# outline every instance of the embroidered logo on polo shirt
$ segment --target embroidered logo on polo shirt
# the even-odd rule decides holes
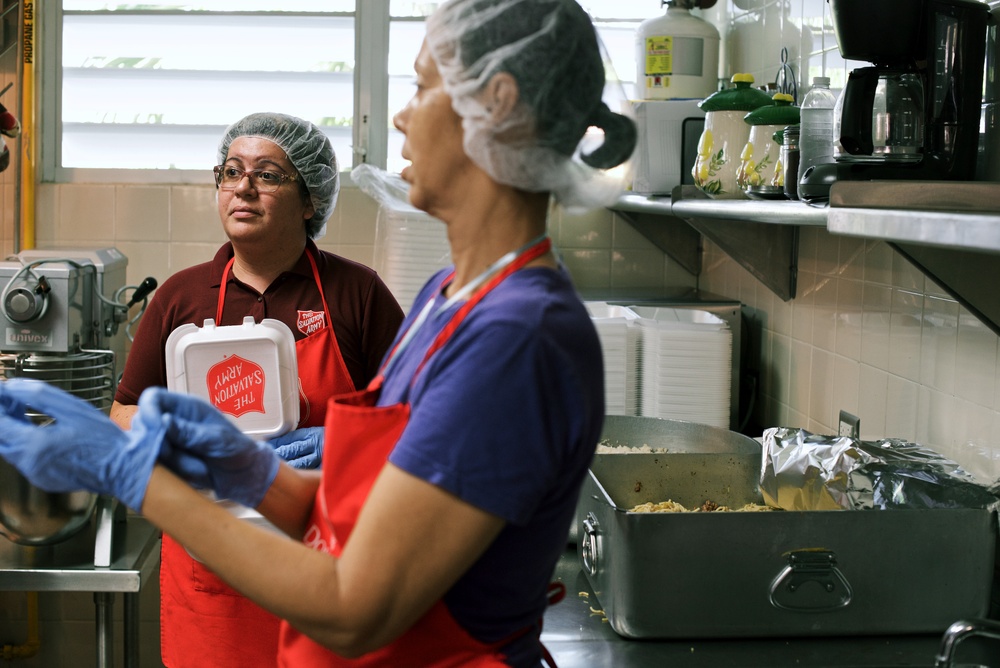
[[[321,311],[303,311],[298,311],[297,324],[298,330],[307,336],[321,329],[325,326],[325,314]]]

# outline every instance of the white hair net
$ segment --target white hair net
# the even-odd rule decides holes
[[[529,191],[551,191],[558,202],[568,209],[586,209],[609,205],[624,189],[624,170],[608,171],[630,158],[636,142],[636,129],[631,119],[612,111],[602,99],[606,86],[605,64],[596,32],[589,16],[575,0],[448,0],[428,19],[426,40],[457,113],[463,118],[465,151],[472,160],[498,182]],[[482,92],[493,76],[505,72],[517,81],[519,101],[514,111],[497,120]],[[604,130],[603,142],[600,134],[584,136],[590,126]]]
[[[277,113],[264,112],[251,114],[233,124],[227,130],[218,148],[218,163],[223,164],[228,156],[228,151],[233,140],[244,136],[262,138],[273,142],[281,148],[301,177],[315,210],[313,217],[307,221],[307,235],[314,240],[325,235],[327,222],[335,207],[340,187],[338,162],[330,141],[322,131],[310,122],[293,116]]]

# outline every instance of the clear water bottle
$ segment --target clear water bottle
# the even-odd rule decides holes
[[[812,165],[834,162],[834,108],[836,104],[836,98],[830,89],[830,79],[826,77],[814,77],[812,86],[803,99],[800,110],[799,162],[798,180],[800,183],[804,174]]]

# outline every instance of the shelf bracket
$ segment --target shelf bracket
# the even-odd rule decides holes
[[[621,216],[635,229],[676,262],[689,273],[696,277],[700,275],[702,266],[702,244],[701,235],[684,220],[670,215],[633,212],[617,210],[616,214]]]
[[[948,293],[960,304],[987,326],[1000,337],[1000,292],[996,289],[1000,282],[1000,264],[996,255],[961,249],[895,242],[889,242],[891,246]]]
[[[692,218],[685,219],[695,229],[718,246],[734,260],[784,301],[791,301],[796,295],[799,227],[794,225],[781,225],[715,218]]]

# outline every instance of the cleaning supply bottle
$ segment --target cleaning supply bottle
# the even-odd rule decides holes
[[[720,37],[718,29],[706,20],[691,14],[690,10],[699,7],[699,0],[662,0],[661,5],[667,5],[667,14],[642,21],[635,34],[637,74],[634,98],[647,100],[686,99],[703,99],[718,89]],[[714,1],[704,4],[709,8]]]
[[[830,88],[830,79],[826,77],[814,77],[812,86],[803,99],[800,110],[799,162],[798,181],[800,183],[805,172],[814,165],[834,162],[834,110],[836,99]]]

